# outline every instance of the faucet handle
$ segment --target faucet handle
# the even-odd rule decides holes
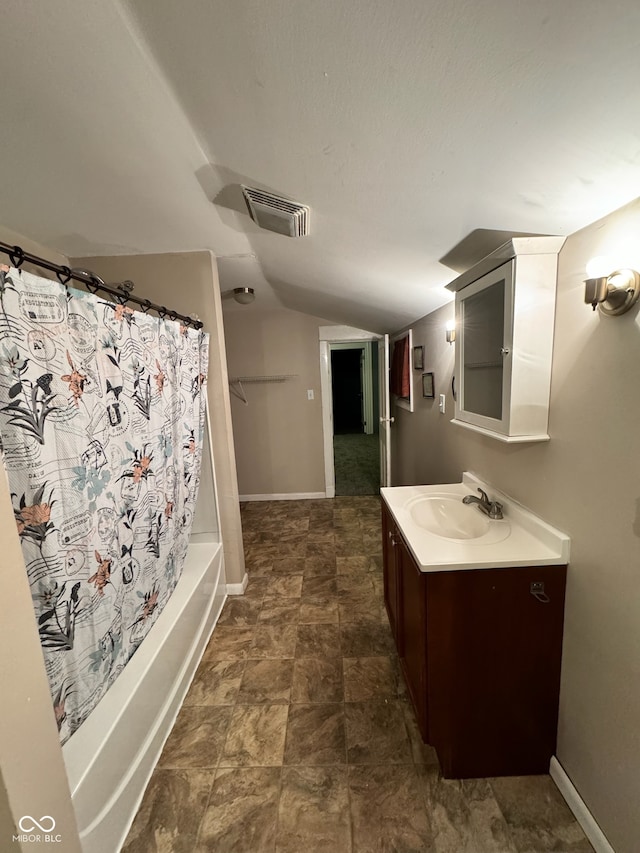
[[[489,512],[489,518],[497,520],[503,519],[503,505],[497,501],[493,501],[490,505]]]
[[[491,504],[490,503],[487,493],[481,488],[477,488],[477,490],[481,495],[482,502],[487,505]]]

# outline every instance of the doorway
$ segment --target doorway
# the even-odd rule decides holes
[[[333,430],[332,449],[336,496],[343,496],[377,494],[380,486],[379,418],[377,389],[378,383],[377,348],[372,341],[333,342],[329,345],[330,359],[331,403]]]

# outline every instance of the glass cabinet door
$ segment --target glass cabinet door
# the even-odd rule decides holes
[[[484,276],[458,293],[458,326],[460,333],[457,341],[458,374],[460,378],[460,397],[456,411],[456,417],[475,425],[505,432],[508,427],[510,372],[509,356],[512,332],[513,264],[509,262]]]
[[[463,304],[463,329],[464,345],[462,366],[463,370],[464,407],[466,411],[498,420],[502,420],[503,360],[502,352],[504,340],[504,309],[505,281],[503,279],[466,299]]]

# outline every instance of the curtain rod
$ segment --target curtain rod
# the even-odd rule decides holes
[[[55,273],[60,283],[65,286],[71,279],[83,284],[92,294],[100,290],[114,297],[120,305],[124,305],[128,302],[132,302],[140,306],[145,313],[152,310],[158,313],[161,319],[179,320],[186,325],[190,325],[199,331],[203,326],[203,322],[188,316],[170,310],[163,306],[156,305],[148,300],[142,300],[130,294],[134,284],[130,281],[126,281],[114,288],[106,284],[99,276],[86,270],[72,269],[66,266],[58,265],[25,251],[20,246],[13,246],[0,241],[0,251],[8,255],[14,267],[19,269],[23,262],[31,263]]]

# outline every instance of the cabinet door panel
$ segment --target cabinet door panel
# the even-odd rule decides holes
[[[398,531],[394,521],[387,509],[382,505],[382,530],[384,599],[391,630],[399,653],[401,653],[401,633],[398,628],[401,619],[400,606],[400,581],[398,559],[397,554],[398,550],[397,543],[399,539]]]
[[[555,750],[557,722],[564,600],[565,568],[556,566],[439,573],[429,577],[428,665],[431,729],[445,775],[459,777],[538,773],[548,772],[549,761]],[[531,582],[543,582],[549,600],[546,604],[531,594]]]
[[[399,540],[397,547],[400,567],[402,620],[401,625],[402,643],[401,662],[407,685],[415,710],[417,720],[423,739],[427,740],[428,734],[427,704],[426,635],[426,609],[424,576],[419,570],[403,541]]]

